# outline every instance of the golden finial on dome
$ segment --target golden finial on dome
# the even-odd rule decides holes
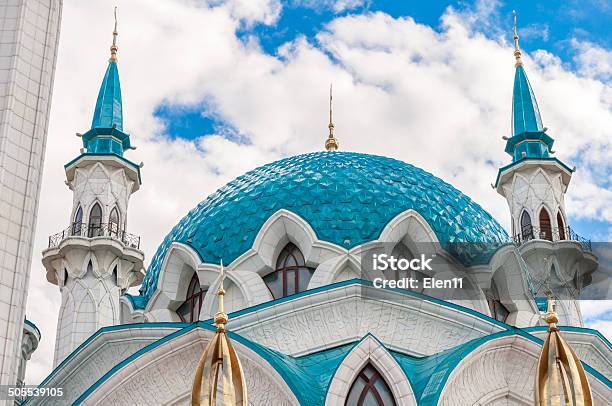
[[[517,32],[516,11],[513,10],[514,24],[513,35],[515,49],[514,54],[516,60],[515,64],[515,68],[523,65],[521,57],[522,55],[519,45],[518,39],[519,39]]]
[[[110,63],[116,63],[117,61],[117,52],[118,48],[116,44],[116,40],[118,35],[117,26],[117,8],[115,5],[114,10],[114,21],[115,19],[113,34],[113,39],[112,44],[110,48],[111,54],[111,56],[109,60]]]
[[[543,318],[550,326],[538,362],[535,386],[535,406],[593,406],[592,395],[586,373],[579,359],[573,350],[561,335],[557,325],[559,318],[555,309],[555,303],[551,290],[547,288],[546,292],[547,298],[547,311]]]
[[[224,298],[225,292],[224,288],[225,270],[221,261],[220,279],[218,291],[218,306],[214,318],[216,329],[215,335],[207,345],[197,366],[193,384],[191,402],[192,406],[217,406],[217,393],[219,388],[222,395],[220,402],[223,406],[248,406],[246,384],[244,374],[240,361],[227,335],[226,325],[229,319],[224,310]]]
[[[327,139],[325,143],[325,149],[328,151],[337,151],[339,147],[339,144],[333,133],[334,129],[334,126],[332,118],[332,86],[330,83],[329,106],[329,125],[328,123],[329,134]]]

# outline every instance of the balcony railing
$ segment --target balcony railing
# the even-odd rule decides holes
[[[537,239],[541,240],[558,241],[566,240],[579,242],[586,251],[592,251],[592,245],[591,240],[585,238],[577,234],[571,227],[560,228],[542,227],[526,226],[522,228],[521,232],[513,237],[514,242],[519,246],[528,241]]]
[[[139,249],[140,245],[140,237],[126,232],[120,229],[118,225],[114,223],[104,224],[93,224],[73,223],[71,226],[64,230],[49,237],[49,248],[56,247],[65,239],[69,237],[83,237],[87,238],[108,237],[119,241],[129,247]]]

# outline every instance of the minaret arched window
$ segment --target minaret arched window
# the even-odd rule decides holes
[[[542,208],[540,211],[539,217],[540,229],[540,233],[539,238],[547,240],[552,241],[552,233],[551,220],[549,215],[546,209]]]
[[[520,224],[521,222],[521,236],[523,241],[525,241],[529,240],[533,238],[533,228],[530,216],[527,211],[523,211],[521,215]]]
[[[561,211],[558,211],[557,216],[557,225],[559,232],[559,239],[562,240],[566,240],[566,230],[565,225]]]
[[[345,406],[395,406],[396,404],[392,393],[388,385],[380,374],[371,364],[367,364],[358,375],[351,387],[345,402]]]
[[[197,322],[199,319],[201,307],[207,290],[201,287],[197,275],[195,272],[189,284],[185,300],[177,310],[177,313],[183,322]]]
[[[117,208],[118,207],[114,207],[111,212],[109,218],[109,232],[111,236],[113,236],[117,237],[119,234],[120,221],[119,212]]]
[[[88,237],[96,237],[102,235],[101,231],[102,221],[102,211],[101,206],[96,202],[90,211],[88,227]]]
[[[275,299],[283,297],[307,290],[308,284],[314,271],[306,266],[303,255],[297,246],[292,243],[288,243],[283,249],[278,257],[275,271],[267,275],[263,279]]]
[[[81,235],[82,229],[83,215],[83,211],[81,206],[79,206],[76,213],[74,217],[74,220],[72,226],[72,235]]]

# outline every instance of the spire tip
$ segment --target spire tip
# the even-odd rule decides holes
[[[514,21],[513,30],[513,37],[515,49],[514,52],[515,60],[516,58],[515,67],[523,66],[522,65],[522,60],[521,58],[522,54],[520,49],[518,40],[519,38],[517,32],[517,14],[515,10],[513,10],[513,17]]]
[[[329,105],[329,125],[328,123],[329,134],[327,139],[325,143],[325,149],[328,151],[338,151],[339,144],[333,133],[335,127],[334,126],[332,118],[332,111],[333,89],[332,85],[330,82]]]
[[[116,44],[116,40],[118,35],[117,26],[117,6],[115,6],[114,9],[114,29],[112,35],[113,35],[113,39],[112,44],[110,48],[111,54],[109,61],[111,63],[116,63],[117,61],[117,52],[118,48]]]

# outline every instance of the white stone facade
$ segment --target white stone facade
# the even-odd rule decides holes
[[[584,326],[576,295],[581,289],[581,284],[597,267],[597,258],[573,235],[565,214],[565,195],[573,172],[556,160],[527,160],[516,164],[501,172],[497,190],[507,201],[511,214],[512,234],[519,247],[519,252],[537,285],[536,295],[544,298],[547,285],[553,289],[558,300],[558,309],[561,325]]]
[[[102,327],[116,325],[122,323],[120,296],[130,287],[141,283],[143,275],[142,269],[144,254],[140,251],[138,238],[126,233],[128,204],[131,194],[139,189],[139,174],[133,166],[114,156],[91,156],[83,155],[66,168],[67,184],[74,194],[73,207],[70,214],[69,225],[62,233],[50,239],[51,246],[43,252],[43,262],[47,271],[47,279],[60,287],[62,297],[55,346],[54,366],[56,366],[81,343]]]
[[[7,0],[0,3],[0,285],[0,385],[15,385],[21,354],[21,344],[37,210],[55,65],[62,7],[62,0]]]

